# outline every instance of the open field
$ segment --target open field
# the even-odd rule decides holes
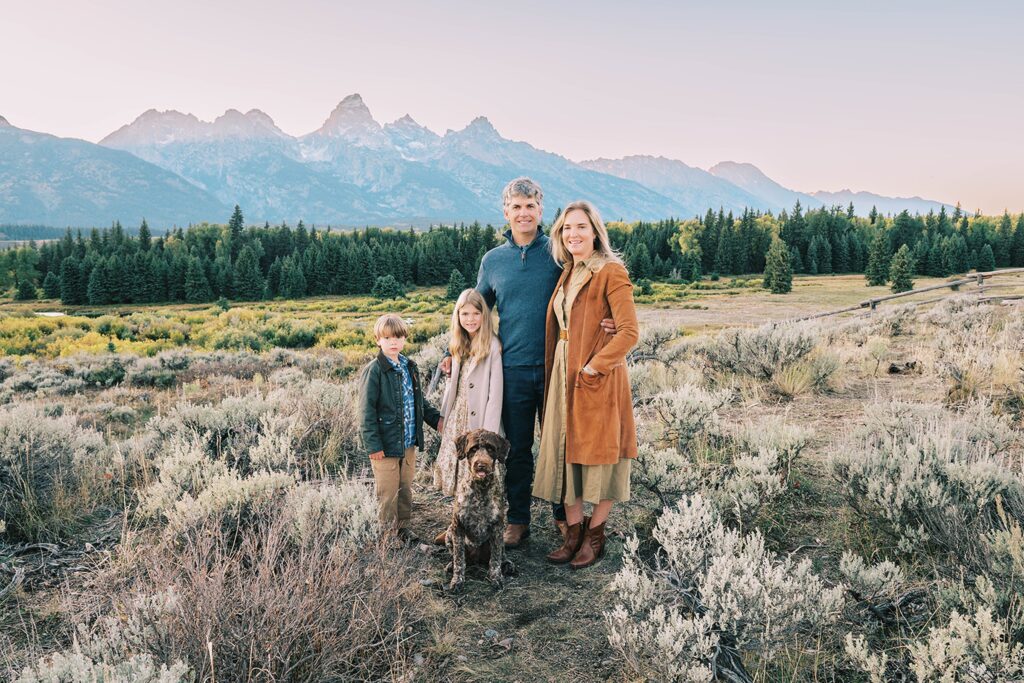
[[[447,595],[444,551],[377,538],[365,461],[355,437],[353,372],[368,356],[365,327],[382,310],[399,310],[415,319],[415,354],[428,374],[440,357],[447,304],[439,290],[421,290],[394,304],[350,297],[243,305],[224,311],[210,305],[74,312],[66,318],[36,318],[48,303],[2,306],[0,340],[20,353],[0,360],[0,577],[0,670],[25,673],[23,680],[73,680],[60,672],[113,670],[110,680],[697,681],[731,670],[737,681],[1016,680],[1023,676],[1024,502],[1024,305],[978,305],[970,295],[923,307],[887,304],[873,314],[772,329],[754,325],[848,306],[886,291],[865,286],[861,276],[796,278],[792,295],[771,295],[744,281],[701,283],[713,290],[660,285],[640,300],[644,339],[630,363],[643,452],[634,469],[633,499],[612,511],[608,556],[581,573],[547,565],[542,557],[557,541],[545,505],[535,504],[534,535],[510,555],[519,570],[498,593],[472,568],[464,595]],[[416,486],[413,529],[427,539],[445,524],[451,502],[430,489],[429,464],[438,445],[431,435]],[[295,342],[290,349],[268,350],[279,340]]]
[[[380,301],[366,296],[342,296],[229,304],[227,310],[212,304],[201,305],[61,306],[58,302],[0,303],[0,355],[54,357],[86,353],[120,352],[149,356],[171,348],[186,347],[207,350],[239,350],[262,351],[274,348],[320,348],[341,350],[356,358],[374,347],[370,329],[375,318],[386,310],[400,313],[413,324],[413,351],[415,345],[446,329],[452,304],[445,299],[442,288],[420,288],[401,299]],[[761,289],[759,278],[735,278],[686,284],[654,283],[652,295],[636,296],[643,324],[670,324],[692,334],[737,325],[756,325],[771,321],[785,321],[850,306],[888,294],[885,287],[866,287],[862,275],[795,277],[792,293],[781,296]],[[1006,279],[1002,294],[1024,294],[1024,275]],[[940,283],[942,279],[924,278],[914,281],[917,289]],[[929,299],[949,293],[945,290],[910,297],[906,301]]]

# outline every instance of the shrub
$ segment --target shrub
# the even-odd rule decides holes
[[[682,499],[676,508],[663,511],[653,534],[662,547],[652,566],[640,560],[638,539],[634,536],[626,541],[622,567],[610,585],[620,603],[604,616],[611,644],[634,675],[661,680],[711,681],[727,639],[734,639],[736,647],[767,663],[797,635],[810,632],[834,621],[843,603],[842,586],[830,589],[812,572],[810,559],[797,563],[767,551],[759,531],[744,536],[725,527],[715,506],[698,494]]]
[[[806,328],[771,324],[754,329],[729,329],[722,332],[714,340],[699,347],[699,352],[711,370],[750,376],[767,381],[771,379],[782,370],[794,364],[809,354],[815,346],[817,337]]]
[[[99,433],[78,427],[72,417],[48,417],[34,404],[22,404],[0,412],[0,518],[6,521],[7,533],[18,540],[60,540],[91,512],[111,493],[109,477],[113,477],[103,440]]]
[[[852,507],[895,537],[902,552],[920,553],[930,546],[939,548],[974,566],[983,565],[982,539],[998,525],[997,496],[1002,498],[1008,514],[1015,520],[1024,519],[1024,483],[1005,465],[999,455],[1017,438],[1005,420],[992,416],[986,404],[977,404],[964,416],[937,409],[894,403],[867,409],[867,425],[853,436],[851,443],[836,449],[831,461],[833,474],[841,484]]]
[[[947,681],[1015,681],[1024,676],[1024,646],[1008,637],[1004,626],[987,608],[980,608],[970,616],[954,611],[946,625],[932,628],[925,639],[910,643],[906,648],[911,659],[910,666],[919,683],[943,683]],[[850,660],[869,676],[873,683],[887,681],[889,658],[886,653],[876,654],[871,651],[864,637],[848,634],[846,638],[846,653]]]
[[[52,654],[43,658],[33,667],[25,667],[16,683],[77,683],[81,682],[114,683],[189,683],[195,679],[187,664],[177,657],[173,659],[159,659],[150,652],[149,643],[163,634],[158,626],[162,617],[173,612],[178,606],[177,596],[171,590],[137,598],[130,601],[130,606],[123,618],[106,617],[99,619],[92,629],[87,629],[82,623],[78,625],[70,649]]]
[[[858,600],[871,600],[882,595],[893,596],[904,581],[904,576],[900,567],[890,561],[886,560],[873,565],[867,564],[863,558],[850,551],[844,551],[840,561],[840,570],[849,585],[851,591]]]
[[[197,680],[256,680],[407,680],[411,665],[411,629],[424,618],[419,555],[374,539],[372,533],[354,540],[350,533],[360,525],[345,509],[365,514],[373,499],[369,491],[348,490],[343,485],[294,490],[280,501],[264,507],[258,522],[239,528],[236,535],[225,535],[216,523],[202,524],[187,535],[149,549],[136,558],[132,587],[142,596],[164,591],[175,596],[175,609],[158,613],[142,609],[135,603],[115,608],[112,618],[140,623],[151,636],[138,647],[161,662],[179,658],[193,665]],[[349,506],[344,496],[351,494],[355,504]]]
[[[655,396],[646,407],[644,414],[650,417],[652,430],[649,438],[652,443],[672,447],[681,452],[686,452],[694,439],[701,435],[711,435],[720,433],[721,429],[717,412],[732,400],[732,392],[724,391],[706,390],[692,384],[687,384]]]

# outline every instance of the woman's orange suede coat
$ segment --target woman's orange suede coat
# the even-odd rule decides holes
[[[580,290],[570,311],[567,368],[566,462],[571,464],[594,465],[614,464],[621,458],[637,458],[637,440],[629,380],[625,363],[626,354],[639,341],[638,325],[633,298],[633,286],[624,267],[617,262],[607,262]],[[553,308],[554,294],[548,306],[546,323],[545,394],[550,383],[555,349],[560,329]],[[612,318],[616,325],[616,335],[607,334],[599,325],[603,318]],[[571,274],[571,268],[564,270],[555,291],[564,286]],[[588,364],[599,375],[590,376],[580,371]]]

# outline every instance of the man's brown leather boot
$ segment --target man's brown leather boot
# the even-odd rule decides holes
[[[506,548],[516,548],[529,537],[530,533],[529,526],[525,524],[508,524],[503,536],[504,543]]]
[[[605,537],[604,533],[605,523],[595,527],[588,527],[585,532],[582,544],[570,563],[570,568],[574,570],[585,568],[593,564],[603,556],[605,548]]]

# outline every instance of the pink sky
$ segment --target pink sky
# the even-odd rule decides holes
[[[1024,45],[1018,35],[1024,12],[1016,2],[861,2],[848,4],[809,2],[721,2],[703,7],[671,2],[517,2],[498,5],[464,2],[248,2],[178,0],[174,5],[113,0],[87,3],[38,0],[5,7],[0,24],[0,114],[16,126],[95,142],[149,108],[178,109],[210,121],[228,108],[262,108],[284,131],[298,136],[317,128],[343,96],[358,91],[381,123],[407,114],[439,133],[462,127],[478,114],[487,116],[501,134],[577,160],[633,154],[664,155],[705,169],[721,160],[750,161],[784,185],[801,191],[851,189],[903,196],[918,195],[992,213],[1024,211]]]

